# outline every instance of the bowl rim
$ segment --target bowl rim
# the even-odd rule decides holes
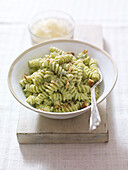
[[[17,101],[24,106],[29,109],[31,109],[31,110],[41,114],[50,115],[50,114],[54,116],[69,115],[76,113],[76,114],[80,112],[84,112],[88,111],[91,107],[91,105],[87,107],[76,111],[70,112],[48,112],[34,108],[34,107],[27,105],[23,103],[20,100],[17,96],[14,90],[13,89],[11,81],[12,73],[13,69],[15,65],[25,54],[34,49],[41,47],[41,46],[51,44],[52,46],[52,43],[65,42],[75,43],[84,44],[93,48],[99,51],[105,55],[111,62],[113,66],[114,72],[114,77],[112,85],[110,89],[106,95],[101,99],[98,102],[97,100],[97,104],[101,103],[110,93],[113,89],[116,83],[118,75],[118,73],[116,65],[113,61],[109,54],[104,50],[90,43],[83,41],[78,40],[64,39],[59,39],[55,40],[52,40],[43,42],[33,46],[29,48],[23,52],[19,55],[18,56],[13,62],[10,67],[8,74],[8,86],[12,94]]]
[[[34,36],[39,39],[42,40],[46,40],[47,41],[51,40],[51,38],[41,37],[33,33],[31,29],[31,23],[33,20],[33,19],[42,14],[49,13],[47,12],[52,13],[53,12],[54,13],[58,13],[59,14],[60,13],[68,16],[72,21],[72,26],[68,32],[68,33],[60,37],[53,37],[52,39],[54,40],[58,38],[62,39],[68,35],[72,32],[74,31],[75,25],[75,21],[73,17],[68,13],[63,11],[55,10],[46,10],[42,12],[39,12],[32,17],[29,21],[28,26],[28,30],[30,34],[30,35]]]

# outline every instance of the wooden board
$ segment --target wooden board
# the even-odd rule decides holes
[[[103,101],[103,102],[98,105],[99,110],[101,117],[101,121],[102,121],[100,125],[97,129],[92,132],[89,132],[89,122],[90,112],[87,112],[77,117],[65,120],[56,120],[47,118],[25,108],[21,107],[19,115],[19,119],[18,123],[17,134],[18,142],[23,144],[32,143],[38,144],[39,143],[85,143],[104,142],[108,142],[108,126],[107,117],[106,104],[106,100]],[[85,40],[91,43],[100,47],[101,48],[103,48],[103,43],[102,32],[101,27],[96,26],[80,25],[76,26],[75,33],[75,39],[84,40]]]

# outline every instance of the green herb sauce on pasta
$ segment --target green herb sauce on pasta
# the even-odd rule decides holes
[[[91,93],[90,89],[100,78],[100,76],[97,65],[97,60],[93,59],[88,56],[88,51],[84,50],[76,56],[71,52],[66,52],[62,50],[55,47],[50,47],[50,52],[42,58],[35,59],[28,61],[29,70],[30,74],[28,75],[24,75],[24,78],[19,82],[22,88],[27,99],[26,101],[35,108],[50,112],[70,112],[78,110],[88,106],[91,104]],[[96,100],[99,96],[99,91],[96,87]]]

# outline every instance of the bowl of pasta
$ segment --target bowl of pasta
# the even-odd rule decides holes
[[[115,65],[111,58],[105,51],[94,46],[88,43],[76,40],[68,40],[60,39],[58,40],[53,40],[41,43],[32,47],[25,51],[16,58],[12,64],[9,71],[8,78],[8,82],[10,90],[13,95],[17,100],[21,104],[32,111],[37,112],[42,115],[49,118],[58,119],[65,119],[74,117],[84,113],[91,108],[91,88],[100,78],[99,68],[102,71],[103,80],[100,84],[95,90],[96,99],[98,104],[104,100],[109,94],[112,90],[116,83],[117,77],[117,70]]]

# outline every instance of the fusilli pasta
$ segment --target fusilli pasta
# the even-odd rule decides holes
[[[51,112],[70,112],[78,110],[86,107],[91,104],[91,86],[97,82],[100,78],[100,75],[98,69],[96,60],[88,56],[88,51],[84,50],[76,56],[72,53],[64,51],[55,47],[50,47],[50,52],[43,58],[39,58],[28,61],[29,70],[31,75],[24,75],[23,79],[19,82],[24,92],[27,99],[26,100],[29,104],[38,109]],[[96,100],[99,96],[99,91],[96,87]]]

